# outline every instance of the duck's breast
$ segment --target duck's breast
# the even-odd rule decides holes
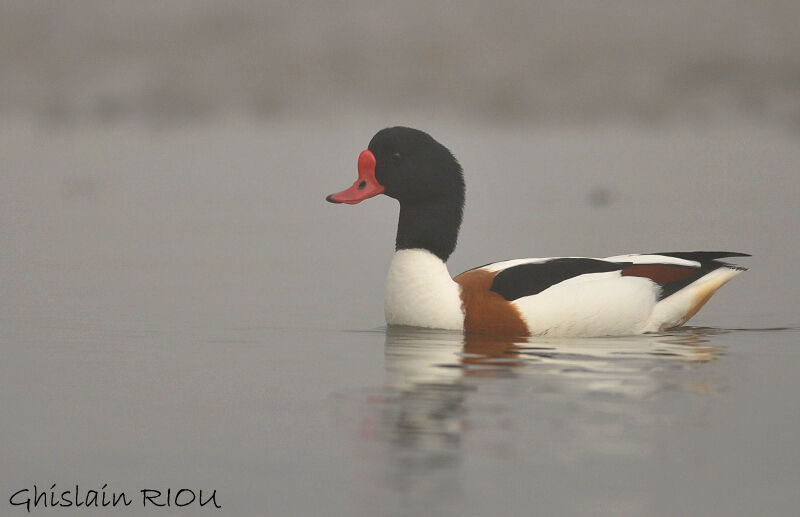
[[[396,252],[391,262],[387,279],[385,303],[384,307],[387,324],[454,330],[462,330],[464,321],[459,285],[452,280],[444,262],[431,252],[421,249],[401,249]]]

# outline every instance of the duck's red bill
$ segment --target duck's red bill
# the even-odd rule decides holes
[[[333,203],[338,203],[355,204],[384,192],[384,187],[378,183],[375,177],[376,158],[370,150],[363,150],[359,156],[358,161],[358,178],[354,184],[349,188],[340,192],[327,196],[326,200]]]

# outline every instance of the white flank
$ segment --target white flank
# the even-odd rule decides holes
[[[544,258],[531,258],[507,260],[493,263],[482,266],[480,269],[492,272],[498,272],[511,267],[532,263],[540,263],[553,259],[549,257]]]
[[[741,273],[743,269],[720,267],[695,281],[682,289],[658,302],[655,307],[644,330],[646,332],[655,332],[683,324],[686,320],[687,313],[702,299],[709,297],[718,289],[734,277]]]
[[[460,287],[451,277],[444,262],[429,251],[420,249],[397,250],[392,259],[388,275],[385,302],[385,315],[387,324],[457,330],[463,330],[464,315],[461,308]]]
[[[646,331],[646,325],[656,303],[657,286],[648,279],[637,277],[622,277],[618,271],[580,275],[555,285],[535,295],[519,298],[513,302],[518,308],[532,335],[563,336],[597,336],[638,334]]]
[[[635,264],[645,263],[650,264],[669,264],[696,267],[700,267],[700,262],[662,255],[642,254],[627,254],[603,258],[581,257],[550,257],[532,258],[516,259],[497,262],[486,265],[479,268],[491,272],[498,272],[511,267],[533,263],[540,263],[559,258],[589,258],[593,260],[604,260],[612,262],[629,262]]]
[[[643,263],[650,264],[669,264],[696,267],[700,267],[700,262],[668,256],[662,255],[634,254],[628,254],[626,255],[621,255],[599,259],[614,262],[630,262],[634,264],[639,264]]]

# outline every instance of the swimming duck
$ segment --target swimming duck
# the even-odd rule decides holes
[[[349,189],[327,196],[328,202],[351,204],[382,194],[398,200],[400,209],[395,252],[389,268],[384,307],[387,324],[463,331],[469,333],[511,336],[600,336],[637,334],[660,331],[682,325],[698,312],[715,291],[746,268],[719,260],[728,257],[750,256],[744,253],[706,251],[628,254],[602,258],[569,257],[555,258],[528,258],[490,263],[451,277],[445,263],[455,248],[463,214],[465,187],[462,168],[451,152],[425,132],[407,127],[392,127],[379,131],[358,158],[358,179]]]

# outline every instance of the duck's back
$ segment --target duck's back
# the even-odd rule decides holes
[[[748,255],[734,252],[674,252],[668,253],[624,255],[599,259],[579,257],[522,259],[492,263],[462,273],[453,279],[460,285],[465,316],[463,329],[467,332],[514,335],[593,336],[634,334],[657,331],[683,324],[702,307],[719,287],[744,270],[738,266],[721,262],[721,258]]]

